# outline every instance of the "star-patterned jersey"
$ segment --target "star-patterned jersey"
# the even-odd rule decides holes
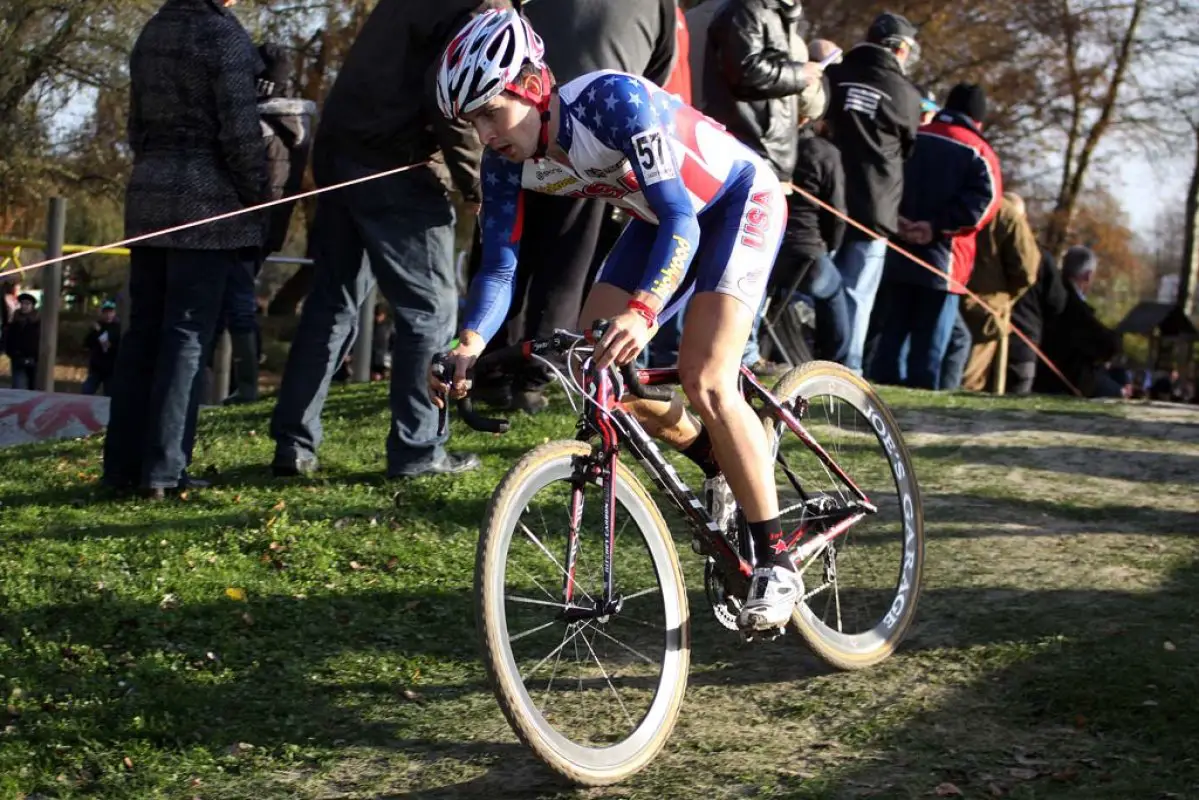
[[[730,192],[730,187],[778,188],[768,165],[717,123],[649,81],[627,73],[607,70],[587,74],[559,87],[560,109],[557,143],[568,156],[569,165],[545,158],[515,163],[488,149],[482,159],[482,266],[470,290],[465,326],[490,340],[502,323],[510,303],[523,223],[523,194],[525,190],[561,196],[602,199],[627,211],[635,219],[658,228],[638,282],[628,289],[652,292],[665,303],[682,281],[699,247],[702,214],[726,200],[744,205],[744,192]]]

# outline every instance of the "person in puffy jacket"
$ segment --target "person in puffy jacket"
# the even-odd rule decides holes
[[[904,193],[899,220],[899,244],[917,258],[946,273],[948,278],[930,271],[895,250],[889,250],[880,298],[879,341],[869,371],[872,381],[930,389],[941,389],[941,370],[958,315],[960,298],[973,270],[977,233],[995,217],[1003,194],[999,160],[982,135],[982,121],[986,115],[986,94],[976,85],[958,84],[950,93],[944,108],[929,124],[920,129],[915,151],[905,167]]]
[[[36,309],[37,301],[33,294],[19,293],[17,306],[4,329],[4,349],[11,361],[13,389],[32,390],[35,383],[40,344],[41,319]]]

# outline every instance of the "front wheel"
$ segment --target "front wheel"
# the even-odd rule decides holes
[[[689,620],[686,590],[669,530],[643,485],[622,465],[616,464],[614,508],[606,509],[600,480],[584,465],[592,451],[580,441],[558,441],[535,448],[510,470],[489,503],[477,552],[475,593],[484,662],[501,708],[517,736],[550,768],[575,783],[594,786],[617,782],[644,768],[663,747],[676,721],[684,695],[689,665]],[[611,515],[613,595],[621,600],[610,613],[591,613],[604,605],[604,521]],[[577,546],[570,548],[572,521],[577,524]]]
[[[800,421],[815,441],[827,452],[875,509],[800,565],[805,591],[792,616],[792,624],[820,659],[839,669],[854,670],[872,666],[889,657],[905,636],[915,617],[924,564],[924,532],[921,496],[909,454],[896,421],[883,401],[866,381],[835,362],[810,362],[786,373],[774,388],[774,396],[784,404],[801,398],[806,407]],[[816,457],[783,422],[764,419],[775,468],[781,520],[785,531],[804,529],[807,533],[796,544],[797,550],[860,506],[852,489]]]

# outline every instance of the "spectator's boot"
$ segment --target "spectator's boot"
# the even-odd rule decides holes
[[[233,360],[233,390],[224,404],[234,404],[255,402],[258,398],[258,358],[256,338],[253,333],[242,333],[231,336]]]

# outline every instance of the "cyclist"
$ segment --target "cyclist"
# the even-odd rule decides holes
[[[625,403],[649,433],[671,444],[704,469],[710,506],[718,524],[728,526],[734,496],[748,519],[757,563],[740,622],[744,628],[766,629],[785,625],[800,593],[800,583],[783,543],[771,458],[762,424],[738,390],[739,362],[780,244],[787,208],[778,179],[762,159],[702,114],[643,78],[615,71],[592,72],[558,87],[543,60],[543,42],[517,11],[488,11],[472,20],[448,46],[437,72],[437,100],[444,116],[471,122],[483,144],[482,268],[471,286],[459,345],[452,352],[452,396],[467,394],[466,372],[501,325],[510,304],[522,224],[524,191],[602,198],[626,210],[633,217],[605,261],[583,306],[580,329],[601,318],[612,322],[594,351],[598,367],[627,364],[643,349],[656,329],[691,298],[677,363],[683,389],[702,426],[680,404],[625,398]],[[435,398],[447,387],[431,377]]]

